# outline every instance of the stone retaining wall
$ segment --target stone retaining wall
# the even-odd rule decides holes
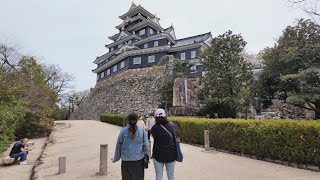
[[[104,113],[121,114],[126,114],[132,112],[140,113],[145,115],[152,111],[158,107],[160,95],[158,91],[162,84],[165,71],[165,66],[152,66],[154,67],[139,69],[131,69],[114,76],[114,77],[105,80],[98,83],[88,96],[80,105],[71,116],[70,119],[78,120],[91,119],[99,119],[100,114]]]

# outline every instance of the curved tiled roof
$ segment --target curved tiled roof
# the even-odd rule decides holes
[[[209,33],[206,33],[194,36],[181,39],[177,39],[176,42],[177,43],[172,46],[173,47],[177,47],[193,44],[198,42],[202,42],[211,37],[211,32],[207,32]]]

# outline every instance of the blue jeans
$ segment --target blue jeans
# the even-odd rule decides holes
[[[174,174],[175,160],[174,162],[166,163],[159,162],[154,159],[156,158],[153,158],[154,165],[156,174],[156,180],[162,180],[163,178],[163,169],[165,164],[166,168],[168,180],[174,180]]]
[[[9,157],[17,159],[20,157],[20,161],[26,161],[27,159],[27,152],[19,152],[21,153],[14,154]]]

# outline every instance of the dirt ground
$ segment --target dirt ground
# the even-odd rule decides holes
[[[61,179],[65,180],[78,179],[112,179],[117,180],[121,179],[121,175],[120,162],[112,163],[110,159],[113,158],[115,145],[118,134],[121,128],[119,127],[95,121],[62,121],[58,123],[68,123],[64,125],[57,125],[55,130],[52,134],[51,138],[53,142],[48,144],[42,159],[43,164],[36,168],[36,176],[41,180]],[[182,144],[182,148],[185,158],[183,163],[176,163],[176,180],[206,180],[210,179],[225,180],[316,180],[320,180],[320,173],[289,167],[267,162],[247,158],[214,151],[210,152],[204,152],[203,148]],[[108,144],[109,155],[108,169],[108,173],[107,177],[103,177],[96,175],[99,168],[99,152],[100,144]],[[58,156],[67,156],[67,174],[57,175],[58,171]],[[145,180],[156,179],[152,162],[146,172]]]
[[[35,147],[33,151],[29,152],[28,156],[27,157],[28,165],[19,165],[19,161],[15,162],[14,164],[9,166],[5,166],[2,164],[2,160],[1,159],[0,165],[0,180],[29,180],[31,175],[32,169],[35,164],[36,161],[40,156],[42,152],[46,139],[47,138],[44,138],[40,139],[36,139],[32,140],[32,139],[29,141],[35,141]],[[5,152],[3,153],[3,157],[0,158],[3,159],[1,158],[8,156],[13,145],[13,143],[9,149]]]
[[[91,180],[98,179],[121,180],[121,175],[120,162],[112,163],[110,158],[113,158],[115,145],[120,128],[119,127],[96,121],[60,121],[56,123],[55,129],[49,138],[49,142],[44,150],[40,165],[35,168],[35,179],[40,180]],[[183,163],[176,163],[176,170],[175,174],[177,180],[274,180],[320,180],[320,173],[280,165],[263,161],[256,160],[234,155],[214,151],[208,152],[204,152],[203,148],[182,144],[182,150],[185,158]],[[6,167],[0,166],[0,180],[29,180],[31,171],[35,161],[41,153],[41,149],[45,143],[45,139],[40,139],[36,141],[37,147],[29,156],[29,161],[30,165],[25,166],[15,165]],[[98,176],[99,167],[99,156],[100,144],[108,144],[108,176]],[[67,157],[67,172],[58,176],[58,158],[63,156]],[[146,180],[155,180],[155,175],[152,161],[144,175]]]

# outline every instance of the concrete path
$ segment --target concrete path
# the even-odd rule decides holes
[[[29,153],[27,158],[28,162],[28,165],[19,165],[19,161],[14,163],[14,164],[9,166],[5,166],[2,164],[2,160],[1,159],[0,166],[0,180],[29,180],[31,175],[32,169],[35,164],[36,161],[40,156],[44,147],[45,142],[47,138],[44,138],[40,139],[35,139],[30,141],[35,141],[35,148],[30,152]],[[5,152],[3,154],[4,157],[8,156],[13,145],[13,143],[9,149]]]
[[[96,175],[99,168],[99,148],[100,144],[109,144],[109,159],[113,158],[115,143],[121,127],[110,125],[96,121],[60,121],[50,138],[53,142],[48,144],[42,159],[43,163],[36,168],[36,176],[40,180],[55,180],[59,179],[63,180],[84,179],[82,180],[97,179],[108,179],[121,180],[120,162],[114,163],[108,161],[108,171],[109,173],[107,177],[100,177]],[[229,154],[214,151],[209,153],[203,152],[203,148],[182,144],[182,148],[185,158],[184,163],[176,163],[176,179],[179,180],[254,180],[320,180],[320,173],[280,165]],[[67,156],[67,174],[57,175],[58,171],[58,156]],[[156,179],[152,162],[150,168],[146,170],[146,180],[151,180]],[[68,123],[64,125],[60,123]]]

